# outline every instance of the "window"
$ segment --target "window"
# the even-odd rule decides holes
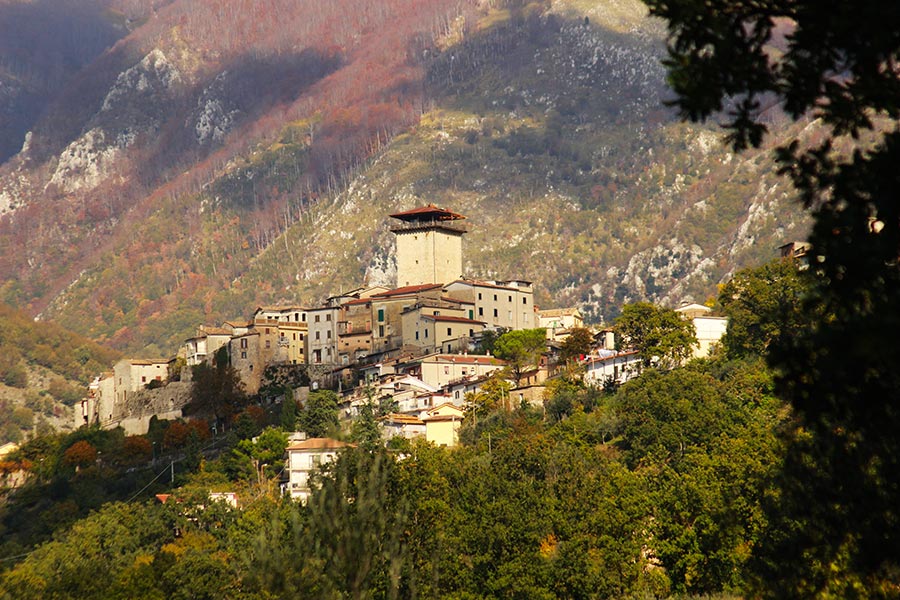
[[[379,325],[379,337],[384,337],[385,334],[384,327],[383,325]]]
[[[384,321],[384,310],[385,309],[381,308],[377,310],[377,319],[380,323]]]
[[[474,312],[471,308],[468,312],[468,317],[470,320],[474,318]]]
[[[478,296],[478,300],[482,300],[482,294],[483,293],[479,292],[477,298]]]
[[[316,331],[315,334],[315,340],[320,340],[320,331]]]
[[[300,315],[299,313],[295,313],[294,318],[295,316],[295,322],[299,322],[300,320]]]
[[[270,349],[271,347],[271,341],[267,339],[265,342],[265,347],[266,349]]]
[[[428,329],[425,329],[424,334],[424,336],[427,340],[428,336]]]
[[[452,336],[452,329],[453,328],[449,327],[447,329],[447,337]]]
[[[495,293],[493,296],[493,300],[496,301],[497,301],[498,297]]]
[[[142,376],[141,379],[142,383],[145,383],[146,381],[146,376]]]
[[[513,298],[510,294],[508,297],[508,301],[511,302],[513,301]]]
[[[314,320],[315,323],[319,323],[320,321],[320,315],[315,315]]]
[[[330,322],[332,320],[332,316],[330,313],[325,315],[326,317],[326,322]]]
[[[270,328],[265,328],[265,332],[266,334],[270,334]]]
[[[297,341],[297,335],[295,332],[293,335],[293,341]]]
[[[469,336],[472,337],[474,336],[474,331],[473,329],[469,329]]]
[[[524,297],[524,295],[522,299],[523,301],[523,305],[527,305],[527,297]]]
[[[310,458],[310,465],[313,467],[317,467],[321,465],[321,456],[319,455],[311,455]]]
[[[508,319],[511,323],[513,317],[512,316],[512,310],[508,311]]]
[[[241,359],[246,359],[247,357],[247,352],[243,351],[241,353]]]
[[[444,368],[444,375],[449,375],[450,371],[449,365],[445,365]]]
[[[248,346],[248,342],[247,338],[242,338],[240,341],[240,346],[242,349],[246,349]]]
[[[496,319],[498,317],[499,313],[498,314],[498,309],[494,308],[496,309],[493,309],[493,315]]]
[[[484,316],[484,312],[483,307],[479,307],[478,310],[478,314],[481,318],[482,317]]]
[[[331,329],[326,332],[326,337],[327,339],[331,339],[332,335]]]
[[[307,317],[306,313],[302,313],[301,320],[306,323]]]
[[[419,340],[419,333],[417,330],[415,334],[415,339],[418,340]]]

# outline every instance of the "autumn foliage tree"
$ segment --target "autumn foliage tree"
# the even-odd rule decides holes
[[[152,442],[144,436],[133,435],[126,437],[123,443],[121,454],[122,461],[126,464],[134,464],[148,461],[152,455]]]
[[[63,460],[65,464],[77,467],[85,467],[94,464],[97,459],[97,449],[89,442],[84,440],[80,440],[71,445],[63,454]]]

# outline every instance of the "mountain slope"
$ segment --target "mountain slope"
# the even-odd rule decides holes
[[[646,18],[638,2],[484,3],[370,3],[355,19],[339,20],[340,7],[330,7],[305,25],[306,39],[287,28],[301,18],[286,15],[283,29],[269,19],[252,26],[204,2],[172,2],[95,64],[123,63],[123,69],[98,69],[108,84],[75,138],[48,134],[3,167],[0,192],[16,198],[1,230],[3,297],[124,348],[168,353],[197,324],[248,314],[257,304],[278,301],[311,302],[364,281],[389,284],[393,267],[387,213],[430,201],[472,217],[464,249],[469,275],[533,278],[542,304],[581,304],[593,319],[610,318],[622,301],[646,298],[670,304],[689,297],[702,301],[731,270],[768,259],[779,243],[804,236],[805,225],[765,150],[735,157],[721,148],[715,128],[680,124],[660,103],[666,96],[661,25]],[[203,20],[228,29],[230,42],[198,43]],[[257,96],[253,92],[292,72],[283,85]],[[45,189],[27,204],[22,189]],[[240,7],[260,11],[261,4],[246,1]]]
[[[55,324],[36,322],[21,312],[0,304],[0,443],[21,440],[37,422],[47,419],[58,428],[70,428],[74,421],[71,407],[86,395],[88,382],[97,374],[112,367],[119,354],[115,351],[100,346]]]
[[[223,4],[209,0],[178,0],[160,8],[143,24],[80,72],[35,125],[25,149],[0,169],[0,212],[8,213],[0,225],[0,243],[9,250],[0,259],[0,275],[16,284],[3,290],[4,299],[39,311],[84,269],[95,265],[96,253],[133,225],[130,219],[142,209],[152,210],[163,198],[193,193],[229,169],[232,161],[256,141],[277,133],[287,120],[315,122],[315,137],[308,142],[309,159],[291,193],[328,184],[371,151],[374,142],[411,122],[417,111],[416,62],[410,56],[458,14],[455,1],[431,0],[412,3],[390,0],[374,3],[336,2],[317,7],[308,3],[245,1]],[[279,200],[266,191],[265,206],[253,205],[260,217]],[[264,237],[279,231],[278,223],[265,223]]]

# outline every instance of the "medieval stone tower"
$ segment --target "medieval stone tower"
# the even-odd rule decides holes
[[[462,274],[462,237],[466,231],[465,226],[458,222],[466,218],[462,215],[430,205],[399,213],[390,215],[393,219],[398,219],[401,223],[392,227],[391,231],[396,235],[397,257],[397,286],[401,287],[432,283],[448,283],[460,278]]]

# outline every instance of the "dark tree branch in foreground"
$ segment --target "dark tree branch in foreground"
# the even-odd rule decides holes
[[[900,375],[895,365],[900,346],[900,133],[900,3],[892,1],[646,0],[652,13],[669,21],[669,57],[666,62],[681,116],[697,121],[726,112],[729,143],[737,150],[760,145],[768,132],[760,108],[777,100],[794,120],[811,118],[812,140],[791,140],[776,152],[783,173],[790,177],[815,221],[811,236],[811,291],[805,307],[806,322],[769,348],[769,361],[780,372],[779,391],[796,412],[796,427],[788,432],[784,471],[771,505],[769,537],[757,552],[761,593],[772,597],[859,596],[861,589],[874,598],[896,595],[900,578],[900,440]]]

